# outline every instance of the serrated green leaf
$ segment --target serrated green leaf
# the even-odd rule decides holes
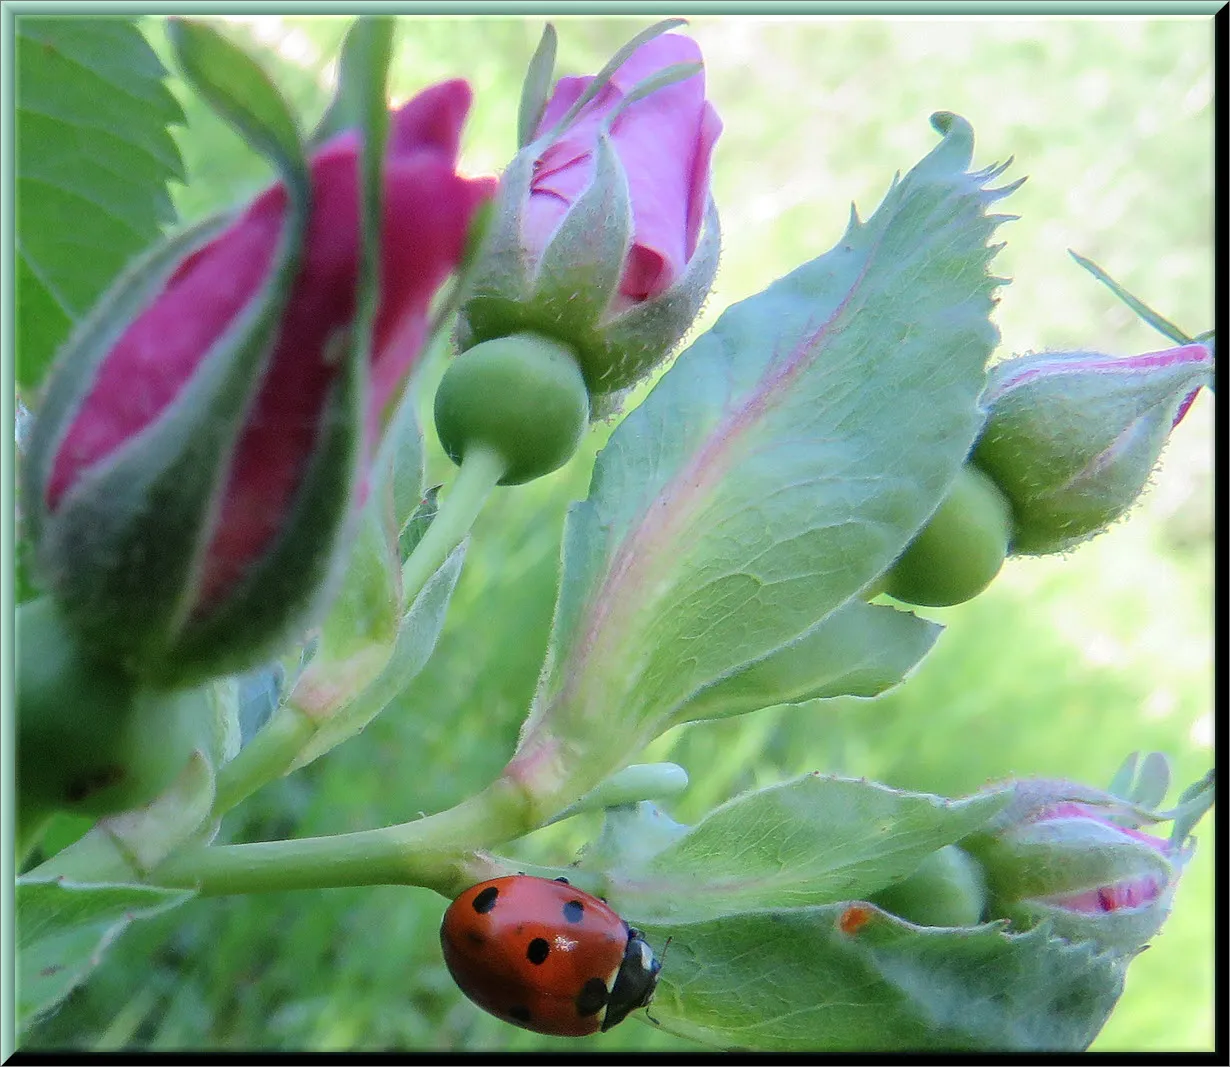
[[[544,26],[543,34],[529,64],[522,89],[518,114],[518,149],[527,147],[544,114],[549,98],[555,60],[557,40],[555,29],[550,22]]]
[[[981,828],[1005,806],[1007,793],[985,793],[957,801],[894,790],[866,781],[813,775],[744,795],[714,810],[682,837],[638,866],[611,872],[608,897],[630,921],[693,921],[764,908],[807,906],[863,898],[912,873],[925,856]]]
[[[187,80],[209,105],[235,129],[253,149],[272,159],[289,186],[297,187],[303,196],[310,187],[308,168],[297,120],[279,91],[259,64],[241,48],[206,23],[174,16],[168,22],[167,33]]]
[[[641,406],[622,422],[597,460],[589,497],[569,513],[552,650],[521,750],[583,742],[596,756],[586,775],[602,778],[616,761],[662,730],[698,691],[808,632],[886,569],[925,522],[959,470],[980,425],[977,403],[997,333],[989,319],[998,280],[988,274],[988,240],[999,220],[986,209],[1005,192],[982,187],[998,170],[968,174],[973,131],[955,116],[937,116],[934,123],[946,133],[940,145],[893,188],[868,222],[854,220],[836,248],[725,312],[713,329],[683,353]]]
[[[17,962],[17,1026],[22,1029],[36,1016],[54,1007],[97,966],[110,943],[134,920],[150,917],[189,900],[195,893],[133,884],[84,884],[61,880],[42,881],[25,878],[17,880],[16,896]]]
[[[720,1048],[773,1052],[866,1051],[1081,1051],[1096,1037],[1122,991],[1124,963],[1085,944],[1071,944],[1038,929],[1012,936],[995,924],[959,929],[914,927],[867,904],[838,904],[819,907],[752,912],[699,923],[640,924],[651,944],[671,946],[650,1012],[665,1030]]]
[[[944,628],[939,624],[885,605],[872,605],[853,599],[797,640],[699,692],[674,712],[675,723],[732,716],[779,704],[798,704],[812,699],[845,696],[873,697],[899,683],[930,649]]]
[[[183,115],[163,82],[166,73],[138,29],[126,18],[36,18],[20,15],[14,24],[15,108],[16,373],[21,387],[37,388],[59,344],[129,260],[158,237],[161,225],[175,218],[166,182],[185,177],[182,160],[167,126],[183,122]]]

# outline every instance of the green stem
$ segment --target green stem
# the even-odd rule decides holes
[[[220,817],[268,783],[284,775],[299,752],[316,731],[317,724],[290,704],[283,704],[250,742],[229,762],[219,770],[212,814],[214,818]]]
[[[502,778],[482,792],[447,811],[415,821],[372,830],[325,837],[213,847],[196,846],[170,857],[150,874],[150,883],[174,887],[197,887],[202,895],[214,895],[381,884],[423,885],[450,897],[492,871],[491,861],[475,851],[522,835],[532,829],[525,795],[514,782]]]
[[[487,498],[507,469],[507,461],[494,450],[478,443],[467,448],[457,476],[423,537],[402,566],[402,594],[404,603],[411,603],[426,583],[469,532]]]
[[[468,533],[488,496],[506,470],[506,463],[496,452],[481,445],[468,449],[458,474],[426,532],[402,566],[402,602],[410,604],[455,548]],[[296,758],[324,720],[305,715],[289,703],[283,704],[252,741],[219,772],[213,815],[218,818],[265,785],[287,773]]]

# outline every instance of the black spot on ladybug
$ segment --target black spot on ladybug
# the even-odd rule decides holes
[[[476,946],[482,946],[486,944],[486,938],[479,932],[472,930],[468,930],[466,933],[467,940],[472,944]]]
[[[498,888],[490,886],[477,895],[472,902],[472,906],[475,911],[480,914],[485,914],[489,912],[494,908],[499,892]]]
[[[560,876],[554,879],[555,882],[561,883],[565,885],[570,885],[569,880],[565,877]]]
[[[584,1017],[596,1014],[606,1005],[609,996],[606,984],[600,979],[595,977],[587,980],[581,991],[576,998],[575,1003],[576,1010],[580,1016]]]
[[[550,952],[550,944],[544,939],[539,937],[533,939],[530,943],[527,950],[526,955],[529,962],[536,965],[540,965],[545,962]]]
[[[564,919],[569,923],[574,924],[581,922],[584,916],[584,906],[582,902],[578,900],[570,900],[564,905],[562,910]]]
[[[508,1009],[508,1015],[512,1018],[524,1024],[528,1024],[531,1020],[532,1016],[528,1008],[519,1004]]]

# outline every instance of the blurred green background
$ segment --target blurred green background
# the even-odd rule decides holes
[[[941,108],[965,115],[977,131],[976,167],[1016,156],[1004,180],[1031,176],[1002,209],[1022,216],[999,231],[1008,244],[993,266],[1013,280],[996,312],[1005,354],[1083,346],[1122,355],[1167,347],[1066,256],[1067,247],[1085,254],[1191,334],[1212,326],[1212,22],[1206,18],[760,18],[696,17],[688,28],[705,53],[710,94],[726,126],[715,157],[714,189],[723,220],[723,264],[702,323],[838,240],[853,200],[869,215],[897,170],[907,170],[936,143],[927,116]],[[875,701],[831,701],[672,731],[645,755],[676,760],[692,773],[692,786],[670,813],[689,822],[734,793],[819,769],[955,796],[1007,775],[1066,776],[1103,786],[1128,751],[1160,749],[1172,756],[1180,788],[1205,773],[1212,759],[1212,399],[1203,394],[1177,430],[1149,493],[1128,521],[1063,559],[1012,560],[992,588],[970,604],[931,613],[949,626],[934,652],[903,687]],[[696,1049],[638,1020],[581,1044],[520,1032],[474,1009],[453,986],[440,957],[436,932],[446,901],[423,889],[386,887],[200,900],[125,933],[92,979],[29,1036],[24,1048],[593,1050]],[[559,529],[568,501],[584,495],[591,457],[609,430],[602,426],[568,469],[528,486],[498,491],[479,523],[443,639],[424,674],[363,735],[235,810],[221,836],[236,841],[343,832],[400,821],[454,804],[492,779],[509,755],[545,648],[557,574]],[[1127,990],[1095,1051],[1213,1049],[1213,820],[1206,820],[1167,927],[1130,969]],[[462,160],[467,172],[497,172],[512,155],[520,77],[542,29],[539,18],[403,18],[393,85],[398,101],[444,77],[467,76],[477,93]],[[228,19],[313,123],[326,102],[346,18],[249,16]],[[193,182],[174,194],[185,219],[252,192],[269,178],[233,135],[175,84],[190,121],[177,135]],[[593,73],[647,18],[556,17],[561,73]],[[598,826],[589,816],[540,832],[516,846],[520,857],[566,864]],[[430,399],[440,359],[425,368],[420,397]],[[159,22],[143,23],[160,54],[167,55]],[[451,475],[436,449],[431,481]]]

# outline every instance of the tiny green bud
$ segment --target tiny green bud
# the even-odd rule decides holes
[[[569,348],[534,334],[518,334],[481,343],[457,356],[446,370],[435,397],[435,423],[444,451],[459,465],[469,447],[480,443],[495,451],[508,465],[499,484],[508,485],[527,482],[561,467],[576,452],[589,421],[589,403],[584,378]]]
[[[929,606],[946,606],[961,603],[983,591],[1000,571],[1011,540],[1011,512],[1007,501],[991,479],[977,469],[967,465],[962,469],[939,508],[887,574],[885,592],[896,599],[913,604]]]

